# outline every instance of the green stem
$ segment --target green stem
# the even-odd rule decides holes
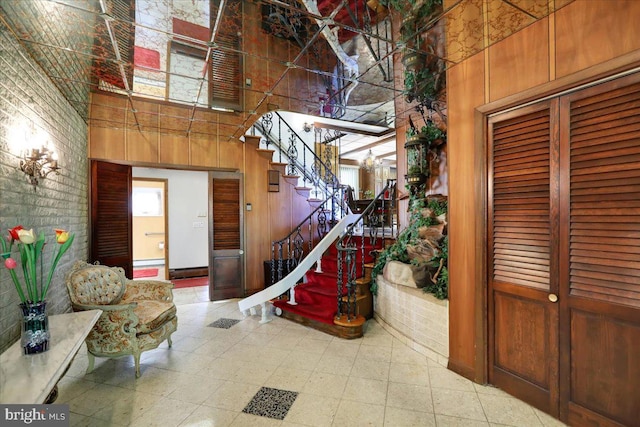
[[[64,254],[69,248],[73,242],[74,238],[75,238],[75,234],[71,234],[66,242],[59,246],[58,247],[56,255],[52,257],[52,262],[51,266],[45,286],[43,293],[43,296],[45,296],[47,292],[49,287],[56,267],[59,261]]]
[[[10,269],[9,272],[20,298],[22,303],[26,302],[26,299],[23,291],[14,269]]]
[[[27,266],[25,280],[28,286],[29,294],[32,302],[38,302],[37,285],[37,278],[35,268],[35,255],[33,252],[34,250],[31,244],[26,244],[22,246],[24,246],[27,257]]]
[[[52,263],[48,274],[43,293],[43,297],[47,295],[46,294],[48,290],[50,284],[56,267],[60,257],[61,257],[61,247],[57,246],[56,253],[52,255]]]
[[[45,296],[45,294],[43,291],[43,284],[44,286],[43,279],[43,261],[42,252],[40,255],[40,281],[39,279],[40,285],[40,300],[44,300]]]

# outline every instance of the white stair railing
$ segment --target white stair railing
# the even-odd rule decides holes
[[[243,315],[247,316],[249,312],[254,313],[257,306],[261,306],[261,323],[265,323],[271,320],[268,316],[267,303],[281,295],[297,284],[307,271],[321,258],[324,253],[346,229],[350,225],[360,216],[356,214],[347,214],[334,226],[303,260],[298,264],[294,270],[281,280],[261,291],[239,301],[238,306]]]

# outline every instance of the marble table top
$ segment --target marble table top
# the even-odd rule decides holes
[[[102,312],[100,309],[49,316],[49,329],[50,335],[49,350],[43,353],[32,355],[24,355],[21,345],[19,340],[8,349],[0,355],[0,403],[42,404],[50,392],[60,379],[86,337]]]

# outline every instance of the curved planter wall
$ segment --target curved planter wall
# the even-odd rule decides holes
[[[379,275],[376,280],[378,287],[377,295],[374,299],[374,317],[387,331],[410,347],[440,364],[446,367],[448,362],[449,350],[448,300],[438,300],[430,294],[425,293],[420,289],[412,288],[387,281],[383,276]]]

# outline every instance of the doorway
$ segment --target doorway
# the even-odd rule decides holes
[[[155,182],[165,181],[164,203],[165,221],[164,232],[165,270],[166,280],[171,280],[178,287],[209,286],[209,273],[214,269],[209,250],[213,226],[211,209],[213,192],[210,174],[226,174],[230,173],[189,170],[134,167],[113,163],[91,160],[91,262],[96,261],[108,266],[119,266],[125,269],[126,277],[133,278],[133,231],[132,180]],[[236,203],[238,211],[236,228],[244,239],[241,193],[237,193],[240,198]],[[234,285],[244,293],[244,256],[242,256],[240,278]],[[242,174],[237,173],[235,178],[238,189],[242,190]],[[222,231],[225,217],[218,221],[218,231]],[[222,212],[226,206],[222,198],[221,208],[217,211]],[[150,230],[140,230],[144,239],[144,233]]]
[[[133,257],[133,279],[139,278],[164,280],[168,278],[169,255],[168,234],[169,217],[167,187],[168,189],[168,179],[146,178],[134,178],[132,182],[132,235]]]
[[[488,120],[488,198],[487,250],[489,382],[572,425],[615,426],[636,424],[640,414],[637,398],[640,394],[640,267],[640,142],[640,75],[637,74],[493,116]]]

